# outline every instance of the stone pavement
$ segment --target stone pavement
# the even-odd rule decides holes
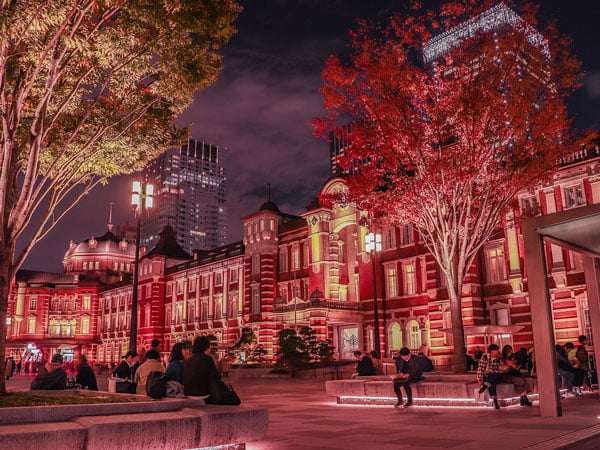
[[[423,449],[453,448],[460,449],[551,449],[562,448],[585,449],[600,449],[600,400],[597,392],[578,398],[571,398],[563,400],[563,416],[556,418],[541,418],[537,406],[530,408],[515,406],[495,410],[491,408],[470,409],[464,408],[420,407],[401,409],[385,406],[337,405],[334,397],[325,396],[325,382],[318,380],[259,379],[255,380],[236,380],[234,387],[242,399],[243,405],[269,407],[269,432],[263,441],[248,443],[247,450],[271,449],[275,450],[392,449],[416,448]],[[7,381],[9,390],[27,387],[32,378],[17,377]],[[99,387],[106,386],[106,380],[99,376]],[[583,437],[590,439],[574,443]]]

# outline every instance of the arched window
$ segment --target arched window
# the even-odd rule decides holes
[[[389,334],[390,350],[400,350],[403,346],[402,332],[401,325],[397,322],[393,322],[389,328]]]
[[[420,348],[421,344],[421,332],[419,324],[416,320],[411,320],[407,325],[408,340],[408,344],[409,348],[415,350]]]

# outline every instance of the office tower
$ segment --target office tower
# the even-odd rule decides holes
[[[176,231],[178,243],[189,253],[196,249],[210,249],[224,245],[227,239],[227,177],[225,165],[228,150],[194,139],[189,139],[185,144],[168,150],[149,163],[144,170],[146,182],[154,184],[155,199],[154,206],[143,219],[142,228],[142,244],[148,251],[157,243],[160,231],[167,225],[171,225]]]

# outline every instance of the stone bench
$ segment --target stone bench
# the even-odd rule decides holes
[[[415,405],[443,406],[465,406],[480,407],[489,405],[489,394],[487,390],[482,394],[478,395],[479,385],[472,375],[434,374],[427,373],[422,381],[411,384],[413,395],[413,401]],[[390,376],[369,376],[346,380],[336,380],[326,381],[326,391],[328,395],[335,396],[339,404],[370,404],[393,405],[398,401],[393,388],[393,383]],[[503,406],[519,403],[519,396],[515,393],[513,384],[499,384],[497,390],[499,403]],[[533,394],[529,398],[536,399],[538,394]]]
[[[245,448],[245,443],[261,439],[266,435],[268,426],[268,409],[254,407],[205,405],[202,399],[164,399],[160,401],[143,401],[131,403],[96,404],[8,408],[0,408],[0,442],[22,450],[38,450],[42,448],[64,448],[67,441],[69,449],[96,450],[113,449],[134,450],[183,449],[213,447],[240,449]]]

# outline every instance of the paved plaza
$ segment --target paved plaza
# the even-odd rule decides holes
[[[580,398],[570,398],[563,401],[563,416],[556,418],[541,418],[538,407],[527,408],[515,406],[495,410],[491,408],[470,409],[464,408],[417,407],[407,409],[397,409],[387,406],[336,405],[334,397],[325,396],[325,382],[320,380],[263,379],[243,380],[237,379],[234,385],[245,405],[269,408],[269,431],[264,441],[248,443],[247,450],[271,449],[275,450],[308,449],[314,450],[357,449],[451,448],[462,449],[551,449],[560,448],[589,449],[600,448],[600,400],[597,392]],[[19,376],[8,381],[8,389],[21,389],[27,387],[32,377]],[[99,377],[100,389],[107,387],[106,377]],[[585,442],[575,441],[589,437]]]

